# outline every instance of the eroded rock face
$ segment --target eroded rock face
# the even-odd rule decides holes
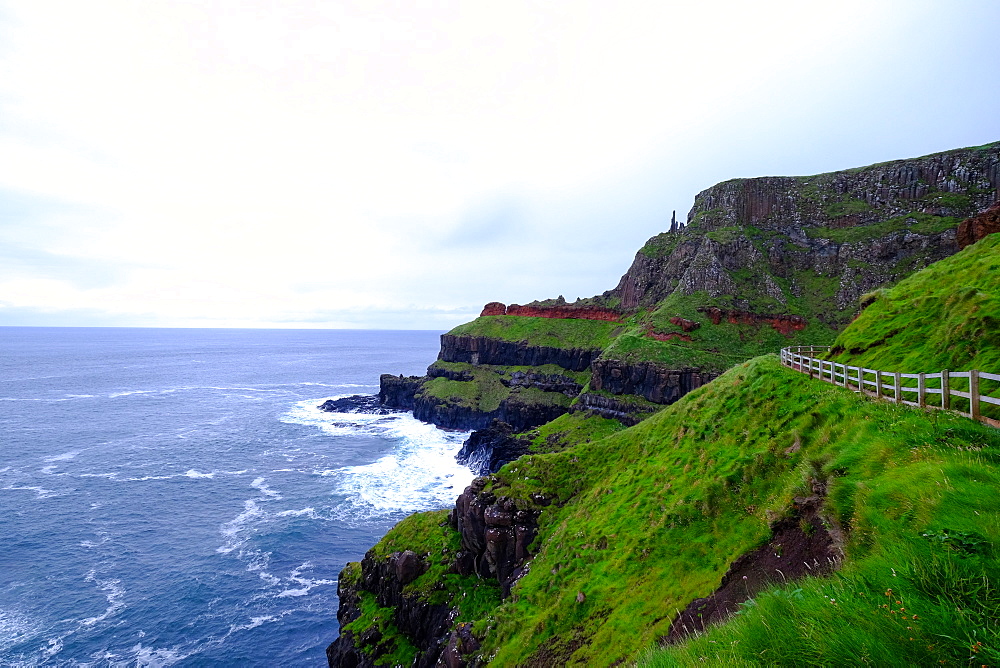
[[[447,362],[459,362],[477,365],[482,364],[508,366],[539,366],[547,364],[554,364],[571,371],[584,371],[589,367],[590,363],[601,351],[597,349],[573,349],[526,345],[522,343],[506,341],[484,337],[460,336],[445,334],[441,336],[441,348],[438,359]]]
[[[694,599],[678,616],[671,625],[667,638],[669,642],[677,642],[694,633],[702,632],[706,626],[724,621],[738,610],[740,604],[773,583],[791,581],[802,577],[828,574],[839,567],[843,558],[841,533],[822,517],[822,505],[826,490],[825,485],[813,480],[814,496],[794,498],[795,503],[788,516],[771,525],[772,537],[767,544],[743,554],[732,562],[716,591],[704,598]]]
[[[652,239],[640,253],[615,289],[604,296],[620,298],[620,309],[651,306],[673,293],[690,294],[704,290],[712,299],[727,298],[735,309],[749,310],[753,301],[768,297],[780,306],[815,290],[815,280],[828,279],[837,289],[832,305],[825,299],[813,306],[817,312],[806,314],[830,323],[847,323],[854,311],[859,296],[958,251],[955,228],[941,229],[947,217],[963,218],[985,210],[995,201],[1000,180],[1000,147],[992,145],[808,177],[770,177],[732,180],[715,185],[699,194],[688,216],[688,226]],[[756,278],[752,286],[733,278],[746,270]],[[870,228],[855,235],[834,233],[854,228]],[[929,216],[940,217],[931,225],[924,224]],[[968,239],[976,238],[970,222]]]
[[[800,315],[760,314],[739,310],[728,310],[715,307],[699,307],[699,311],[704,313],[709,317],[713,324],[717,325],[724,321],[734,324],[751,325],[769,325],[779,332],[787,336],[792,332],[804,330],[809,322]]]
[[[590,412],[605,418],[617,420],[627,426],[633,426],[654,413],[658,409],[647,406],[639,406],[634,403],[602,395],[590,393],[582,393],[577,402],[569,409],[572,413],[583,411]]]
[[[960,249],[979,241],[986,236],[1000,231],[1000,200],[989,209],[977,215],[964,220],[959,226],[957,233],[957,242]]]
[[[539,507],[519,510],[515,501],[506,497],[498,497],[492,493],[484,491],[488,478],[477,478],[458,499],[454,509],[449,515],[449,523],[461,534],[462,550],[457,556],[455,568],[460,574],[467,575],[475,574],[485,578],[494,578],[501,584],[502,594],[505,598],[516,581],[523,573],[530,555],[529,547],[537,534]],[[544,498],[538,498],[538,505],[548,505]]]
[[[380,607],[393,607],[393,623],[419,648],[425,652],[414,665],[427,667],[435,665],[442,639],[448,632],[450,608],[446,605],[432,605],[416,596],[404,594],[403,588],[426,570],[427,566],[422,557],[411,551],[394,553],[387,558],[379,558],[370,550],[361,562],[360,578],[350,577],[345,569],[338,583],[339,606],[337,615],[341,628],[361,617],[361,591],[373,594]],[[326,650],[329,665],[334,668],[366,668],[374,666],[379,657],[392,649],[384,645],[382,636],[376,628],[371,628],[358,635],[349,630],[343,630],[338,638]]]
[[[456,458],[459,463],[465,465],[477,475],[484,475],[495,473],[505,464],[529,452],[529,441],[518,439],[511,425],[495,420],[484,429],[474,431],[466,441]]]
[[[609,392],[616,395],[629,394],[640,396],[649,401],[659,404],[670,404],[680,399],[683,395],[715,378],[717,374],[704,372],[698,369],[672,369],[664,365],[653,362],[643,362],[631,364],[615,360],[602,360],[595,361],[592,365],[591,387],[596,390]]]
[[[380,390],[378,396],[380,403],[387,408],[394,408],[411,411],[414,407],[414,398],[416,393],[420,388],[425,379],[424,377],[406,377],[402,375],[382,374],[380,378]]]

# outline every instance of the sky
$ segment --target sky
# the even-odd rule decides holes
[[[668,228],[673,209],[683,221],[697,193],[730,177],[813,174],[1000,140],[1000,70],[996,46],[1000,4],[994,0],[841,0],[836,3],[771,0],[548,1],[58,0],[0,0],[0,326],[101,326],[446,329],[477,316],[485,302],[525,303],[535,299],[589,297],[614,287],[646,239]]]

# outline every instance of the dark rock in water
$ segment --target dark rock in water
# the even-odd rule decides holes
[[[343,413],[354,413],[384,415],[396,413],[401,411],[381,405],[378,395],[355,395],[338,399],[331,399],[318,406],[321,410],[330,412]]]
[[[426,378],[416,376],[406,377],[402,375],[382,374],[380,378],[380,387],[378,398],[382,405],[388,408],[393,408],[405,410],[414,410],[414,396],[421,387]]]
[[[505,464],[529,452],[528,443],[514,437],[514,428],[509,424],[496,419],[488,427],[474,431],[465,442],[455,459],[460,463],[465,465],[477,475],[484,475],[496,472]]]

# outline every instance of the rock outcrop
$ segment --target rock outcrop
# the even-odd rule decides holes
[[[960,249],[972,244],[991,234],[1000,232],[1000,200],[989,209],[977,215],[964,220],[959,226],[957,232],[957,242]]]
[[[503,465],[529,453],[529,442],[516,437],[514,427],[504,422],[495,420],[484,429],[477,430],[472,433],[456,456],[456,460],[478,475],[485,475],[497,472]]]
[[[705,373],[698,369],[673,369],[665,365],[653,362],[642,362],[635,364],[629,364],[615,360],[598,359],[592,364],[591,389],[608,392],[617,395],[635,395],[657,404],[669,404],[675,402],[685,394],[700,387],[714,378],[717,374]]]
[[[635,402],[599,394],[584,392],[578,398],[577,402],[570,407],[570,412],[574,413],[581,412],[589,412],[605,418],[617,420],[626,426],[633,426],[658,410],[659,406],[645,405]]]
[[[379,608],[393,608],[392,623],[422,652],[414,665],[426,668],[436,665],[442,640],[448,633],[450,606],[443,604],[431,604],[416,594],[407,594],[403,588],[426,570],[426,565],[420,555],[408,550],[395,553],[382,560],[373,551],[369,551],[361,562],[359,575],[353,576],[345,570],[338,581],[338,620],[342,628],[362,616],[362,597],[364,593],[372,594]],[[326,650],[329,666],[367,668],[374,666],[380,657],[392,649],[375,627],[357,636],[350,630],[344,631]]]
[[[467,666],[465,656],[479,649],[479,643],[468,624],[455,623],[458,609],[447,602],[435,604],[435,597],[426,597],[405,587],[428,571],[427,556],[407,550],[380,557],[374,549],[368,552],[359,564],[349,565],[341,574],[338,584],[340,635],[326,650],[329,666],[336,668],[370,668],[394,648],[395,639],[384,637],[375,624],[359,634],[345,628],[361,617],[364,597],[372,597],[377,607],[392,609],[391,624],[420,652],[412,666],[420,668],[439,666]],[[448,515],[447,524],[459,534],[461,548],[453,557],[448,572],[496,581],[503,597],[507,597],[513,585],[526,571],[532,544],[538,532],[538,514],[550,502],[543,496],[535,494],[531,500],[519,501],[486,490],[492,478],[478,477],[461,495]]]
[[[425,378],[412,376],[407,378],[402,375],[382,374],[380,378],[380,388],[378,396],[380,403],[389,408],[394,408],[413,411],[415,394],[420,389]]]
[[[960,220],[988,208],[995,200],[1000,179],[1000,144],[990,145],[808,177],[769,177],[726,181],[699,193],[688,216],[688,226],[650,238],[616,288],[603,296],[618,300],[622,309],[650,307],[674,293],[689,295],[700,292],[729,301],[730,308],[754,311],[753,303],[765,301],[779,307],[796,300],[807,309],[798,315],[819,317],[824,322],[842,324],[850,320],[860,295],[957,252],[956,229]],[[822,281],[827,281],[834,299],[825,298],[826,288],[817,289]],[[747,271],[758,279],[751,284],[739,278]]]
[[[699,307],[698,311],[706,314],[715,326],[724,321],[734,324],[751,325],[767,324],[779,332],[787,336],[793,332],[805,329],[808,323],[804,317],[797,315],[758,314],[740,310],[728,310],[715,307]]]
[[[538,515],[542,507],[550,503],[542,496],[533,499],[532,507],[519,508],[516,501],[507,497],[498,497],[493,492],[485,491],[489,478],[479,477],[458,498],[454,509],[449,515],[449,523],[461,536],[462,550],[456,556],[456,569],[458,573],[496,579],[501,585],[502,595],[506,597],[514,583],[523,573],[531,553],[530,547],[538,531]]]
[[[601,353],[600,349],[563,348],[527,345],[522,343],[478,336],[458,336],[444,333],[441,338],[441,347],[438,359],[442,361],[466,363],[476,365],[527,366],[539,366],[547,364],[554,364],[571,371],[584,371],[588,369],[591,361]]]

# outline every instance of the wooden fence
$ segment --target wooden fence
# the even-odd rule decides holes
[[[781,349],[781,363],[788,367],[833,384],[898,403],[925,408],[935,408],[950,410],[1000,428],[1000,421],[982,415],[983,404],[1000,405],[1000,399],[980,391],[980,381],[1000,381],[1000,374],[987,373],[977,370],[959,372],[944,370],[934,373],[910,373],[892,372],[848,365],[818,358],[816,354],[829,351],[830,346],[800,346]],[[955,397],[968,400],[970,410],[966,411],[956,408]],[[960,385],[965,390],[960,390],[955,387]]]

